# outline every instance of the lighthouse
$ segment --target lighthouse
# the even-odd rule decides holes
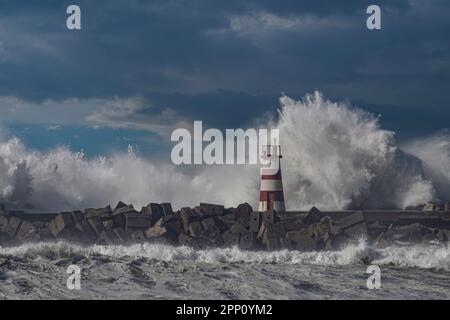
[[[261,158],[265,160],[268,164],[260,169],[260,175],[261,179],[260,186],[260,192],[259,211],[264,211],[272,209],[279,211],[285,211],[285,205],[281,169],[281,147],[275,143],[272,145],[263,146],[262,151]]]

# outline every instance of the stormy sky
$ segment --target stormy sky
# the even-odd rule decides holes
[[[187,126],[194,120],[203,120],[207,126],[223,128],[247,127],[266,114],[275,114],[281,93],[298,98],[317,89],[332,100],[346,100],[381,117],[382,127],[396,131],[399,140],[435,133],[450,126],[450,2],[445,0],[335,1],[268,0],[226,1],[198,0],[119,0],[85,1],[30,0],[26,1],[1,1],[0,6],[0,124],[3,135],[17,135],[33,148],[46,149],[65,144],[74,149],[84,149],[91,155],[114,152],[131,144],[147,154],[155,154],[170,147],[170,132],[176,127]],[[366,27],[366,7],[375,3],[382,8],[382,30],[369,31]],[[82,30],[69,31],[66,27],[66,7],[74,3],[81,7]]]

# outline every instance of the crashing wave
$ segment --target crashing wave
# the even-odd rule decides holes
[[[307,209],[314,205],[323,210],[357,208],[401,208],[422,203],[437,197],[449,196],[450,184],[449,170],[450,158],[450,137],[448,133],[407,145],[406,149],[410,154],[404,152],[396,145],[393,132],[380,129],[379,118],[348,104],[328,101],[318,91],[298,101],[283,95],[280,99],[279,120],[266,122],[265,127],[279,127],[284,156],[283,161],[285,198],[288,211]],[[152,201],[159,202],[172,202],[174,207],[193,206],[201,202],[218,202],[230,207],[246,201],[256,207],[258,196],[258,168],[254,166],[205,166],[187,169],[153,161],[125,153],[112,156],[86,159],[83,154],[61,147],[48,152],[30,151],[17,137],[0,141],[0,202],[8,202],[23,208],[54,211],[73,210],[89,207],[100,207],[120,201],[132,203],[138,207]]]

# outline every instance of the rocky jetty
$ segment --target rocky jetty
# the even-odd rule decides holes
[[[394,242],[427,242],[431,241],[448,242],[450,238],[450,212],[447,204],[442,206],[428,204],[420,209],[389,211],[348,211],[322,212],[314,207],[306,212],[278,212],[271,210],[264,212],[254,211],[250,204],[244,203],[235,208],[226,208],[222,205],[202,203],[194,208],[186,207],[174,212],[170,203],[151,203],[138,211],[132,205],[119,202],[114,209],[109,206],[81,211],[54,213],[28,213],[20,211],[7,211],[4,207],[0,207],[0,246],[6,246],[29,242],[62,240],[85,244],[98,244],[107,245],[152,242],[191,246],[197,248],[224,247],[236,246],[248,250],[272,250],[287,249],[310,250],[330,250],[337,249],[344,244],[363,237],[375,245],[384,246]]]

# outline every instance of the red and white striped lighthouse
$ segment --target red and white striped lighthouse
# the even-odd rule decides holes
[[[268,166],[260,168],[261,183],[260,188],[260,192],[259,211],[264,211],[272,209],[279,211],[285,211],[284,193],[283,190],[281,168],[281,147],[277,144],[264,146],[261,157],[269,162]]]

